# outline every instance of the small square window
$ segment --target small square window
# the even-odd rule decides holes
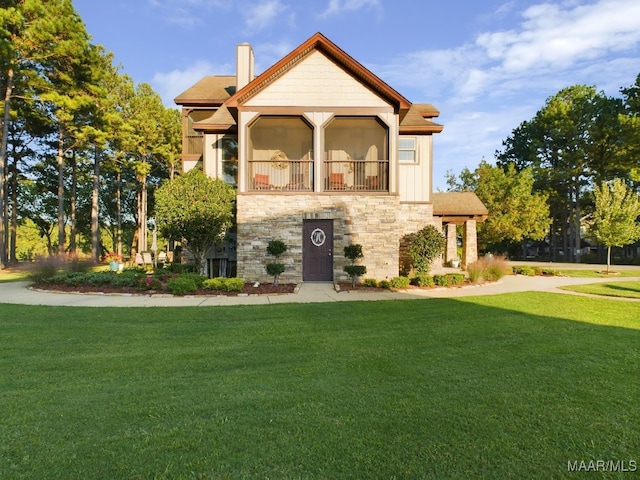
[[[416,138],[412,137],[406,137],[404,138],[399,138],[398,149],[398,158],[400,162],[407,163],[417,163],[416,144]]]

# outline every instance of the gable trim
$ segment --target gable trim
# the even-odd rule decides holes
[[[225,102],[228,107],[236,108],[247,101],[283,75],[313,52],[318,50],[353,77],[392,105],[397,111],[410,109],[411,102],[325,37],[321,33],[317,33],[233,95]]]

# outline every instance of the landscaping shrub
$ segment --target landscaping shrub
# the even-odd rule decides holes
[[[449,273],[445,275],[448,279],[450,285],[459,285],[464,283],[466,279],[465,275],[460,273]]]
[[[472,283],[477,283],[481,281],[496,281],[498,280],[510,272],[509,267],[503,257],[486,256],[469,265],[466,268],[469,278]]]
[[[197,273],[187,273],[180,275],[179,279],[180,278],[184,278],[192,280],[195,284],[196,285],[196,289],[198,289],[202,288],[203,284],[206,279],[206,277]]]
[[[391,288],[402,289],[406,289],[410,284],[410,279],[407,277],[403,276],[399,276],[397,277],[393,277],[389,282]]]
[[[451,279],[445,274],[434,274],[433,278],[435,285],[444,287],[448,287],[450,285]]]
[[[230,292],[237,291],[241,291],[244,289],[245,283],[241,278],[237,278],[215,277],[216,278],[208,279],[204,280],[202,287],[206,290],[214,290]]]
[[[136,287],[141,279],[146,277],[145,273],[136,269],[123,270],[120,274],[115,275],[111,274],[111,285],[118,287]]]
[[[432,276],[427,274],[419,274],[417,275],[411,279],[411,284],[415,286],[422,287],[431,287],[435,285],[434,281]]]
[[[522,275],[529,276],[535,276],[536,274],[535,269],[530,266],[525,265],[517,267],[517,273]]]
[[[372,287],[377,288],[378,286],[378,282],[376,279],[372,278],[367,278],[363,279],[363,285],[367,287]]]
[[[190,293],[195,293],[199,287],[196,279],[192,277],[193,274],[182,276],[170,279],[167,283],[167,290],[174,295],[186,295]]]
[[[170,263],[165,265],[164,270],[169,272],[178,274],[191,273],[197,273],[197,268],[195,265],[178,263]]]
[[[389,289],[391,288],[390,282],[387,280],[382,280],[379,282],[379,286],[380,288]]]
[[[39,257],[31,266],[29,276],[30,280],[35,283],[41,283],[50,282],[52,278],[61,271],[62,271],[65,263],[64,258],[59,257]]]
[[[163,286],[159,279],[155,277],[151,276],[147,276],[139,279],[137,285],[136,285],[139,290],[161,290]]]
[[[440,231],[432,225],[429,225],[424,228],[413,235],[408,247],[408,254],[412,262],[414,268],[418,274],[427,274],[434,259],[438,257],[444,250],[446,246],[446,239]]]

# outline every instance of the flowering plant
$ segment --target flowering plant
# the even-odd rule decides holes
[[[111,253],[107,253],[104,257],[104,261],[107,263],[117,262],[120,263],[122,262],[122,256],[114,252],[109,252]]]

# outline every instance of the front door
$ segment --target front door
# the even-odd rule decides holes
[[[303,281],[333,281],[333,220],[304,220],[303,225]]]

